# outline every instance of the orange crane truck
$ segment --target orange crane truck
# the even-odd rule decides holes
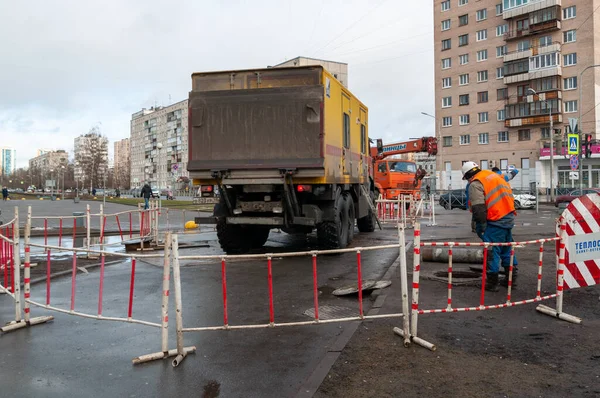
[[[384,145],[381,139],[376,139],[377,147],[371,147],[371,154],[373,161],[373,171],[375,186],[384,199],[390,199],[395,200],[402,195],[413,195],[420,198],[421,179],[427,174],[423,169],[417,169],[415,162],[398,159],[386,159],[394,155],[409,153],[426,152],[432,156],[437,154],[437,139],[434,137],[423,137],[419,139]]]
[[[322,66],[288,67],[200,73],[192,74],[192,89],[189,95],[189,154],[188,171],[195,185],[200,185],[199,203],[216,203],[212,217],[196,217],[196,223],[216,223],[218,239],[223,250],[229,254],[241,254],[264,245],[272,228],[279,228],[288,233],[309,233],[316,229],[319,246],[328,249],[344,248],[352,241],[356,224],[360,232],[373,232],[376,224],[374,184],[369,174],[370,161],[368,130],[368,108]],[[218,199],[214,191],[213,186],[218,186]]]

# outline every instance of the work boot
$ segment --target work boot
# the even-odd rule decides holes
[[[495,292],[499,291],[499,278],[497,273],[487,273],[486,277],[486,281],[485,288],[486,291]]]
[[[508,287],[509,273],[509,268],[505,266],[505,274],[506,276],[500,281],[500,285],[504,287]],[[513,268],[512,281],[511,288],[517,288],[518,271],[516,268]]]

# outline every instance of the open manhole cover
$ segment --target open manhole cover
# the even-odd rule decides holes
[[[362,284],[362,291],[371,291],[377,289],[381,289],[387,287],[391,285],[391,281],[387,280],[378,281],[372,280],[364,280]],[[351,284],[353,285],[348,285],[337,289],[332,292],[333,295],[339,296],[357,294],[358,292],[358,288],[357,284]]]
[[[326,305],[322,306],[319,306],[319,319],[322,320],[336,319],[340,318],[355,317],[359,315],[358,310],[346,307],[336,306],[331,306]],[[303,314],[314,319],[315,313],[314,308],[310,308],[303,312],[305,313]]]
[[[465,285],[477,283],[481,282],[481,273],[469,270],[454,270],[452,273],[452,285]],[[431,274],[428,278],[429,279],[446,283],[448,283],[448,271],[436,271]]]
[[[476,272],[481,276],[481,275],[483,271],[483,267],[481,266],[472,266],[468,268],[471,269],[469,270]],[[505,269],[502,267],[500,267],[499,274],[505,274]]]

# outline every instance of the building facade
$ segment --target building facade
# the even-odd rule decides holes
[[[348,64],[339,62],[323,60],[314,58],[304,57],[300,56],[281,63],[274,66],[275,68],[280,67],[290,67],[301,66],[318,65],[322,66],[329,72],[337,79],[341,82],[344,87],[348,88]]]
[[[177,182],[180,177],[188,177],[187,167],[188,159],[188,101],[184,100],[168,106],[141,110],[132,115],[130,140],[131,188],[141,187],[146,182],[159,189],[176,188]]]
[[[459,188],[464,186],[460,170],[462,163],[471,160],[479,163],[482,168],[498,167],[505,170],[511,164],[522,172],[511,182],[513,187],[544,190],[551,186],[577,187],[580,181],[570,179],[569,158],[565,156],[570,119],[578,118],[580,109],[583,115],[582,133],[590,133],[597,139],[600,111],[596,106],[600,101],[600,69],[590,69],[580,78],[580,73],[589,66],[600,63],[600,16],[592,13],[600,4],[599,0],[436,0],[434,10],[436,128],[440,136],[438,166],[442,188]],[[583,172],[580,178],[583,186],[600,186],[600,147],[596,145],[591,158],[583,158]],[[556,144],[553,158],[554,172],[550,179],[550,139]],[[579,102],[580,89],[583,98]]]
[[[108,138],[95,132],[91,132],[74,138],[74,176],[77,184],[83,187],[89,187],[90,191],[95,187],[99,187],[103,186],[103,181],[107,178],[108,168]]]
[[[16,150],[12,148],[6,147],[2,147],[4,148],[0,148],[0,175],[7,176],[15,172],[16,170]]]
[[[129,188],[130,174],[131,174],[130,165],[130,139],[126,138],[114,143],[114,175],[116,187]]]
[[[45,174],[53,170],[57,170],[62,166],[68,166],[68,153],[63,150],[57,150],[55,151],[45,151],[44,153],[29,160],[29,169],[38,171]]]

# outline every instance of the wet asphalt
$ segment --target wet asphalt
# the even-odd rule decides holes
[[[338,338],[351,324],[333,324],[262,329],[198,332],[185,333],[185,346],[196,345],[197,352],[188,356],[178,368],[173,368],[169,359],[133,366],[130,359],[140,355],[160,351],[160,331],[156,328],[134,324],[86,319],[33,307],[31,316],[54,315],[55,321],[0,336],[0,384],[3,396],[20,397],[125,397],[185,395],[203,397],[281,397],[296,396],[327,354],[336,344]],[[221,272],[220,263],[194,260],[181,260],[184,327],[223,325]],[[228,311],[230,325],[269,323],[267,264],[263,260],[230,262],[227,269]],[[303,312],[313,307],[312,266],[310,258],[279,258],[275,255],[273,261],[274,308],[276,323],[310,320]],[[350,316],[358,314],[357,297],[338,297],[331,294],[335,288],[356,283],[356,254],[348,254],[318,257],[319,306],[331,305],[344,308]],[[160,259],[140,260],[136,263],[133,318],[160,323],[162,272]],[[131,261],[106,267],[104,285],[103,312],[105,316],[126,317],[131,273]],[[77,273],[75,307],[77,311],[96,314],[98,310],[99,270]],[[440,208],[436,227],[429,227],[427,237],[473,235],[464,227],[469,215],[461,210],[447,211]],[[397,257],[397,249],[362,253],[363,279],[380,279]],[[272,231],[265,252],[308,250],[316,248],[314,236],[307,240]],[[200,235],[181,235],[180,240],[185,243],[208,242],[210,248],[180,249],[180,255],[221,253],[214,233],[208,228]],[[52,279],[50,304],[67,310],[70,305],[71,277]],[[392,227],[370,234],[356,234],[353,247],[395,243],[397,235]],[[546,208],[538,215],[533,211],[523,212],[521,229],[525,232],[529,228],[553,223],[554,208]],[[0,296],[0,323],[8,322],[15,316],[10,297]],[[44,301],[46,292],[44,283],[32,286],[32,300]],[[47,214],[62,214],[71,210],[64,202],[54,202],[66,207],[36,209]],[[170,320],[174,325],[173,291],[170,302]],[[175,347],[174,326],[170,335],[170,349]],[[368,294],[365,298],[365,311],[369,309],[372,301]],[[117,212],[129,207],[114,205]],[[391,289],[400,285],[394,280]]]

